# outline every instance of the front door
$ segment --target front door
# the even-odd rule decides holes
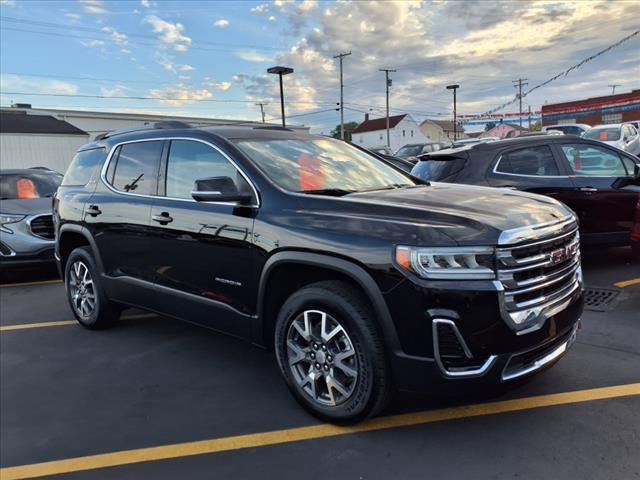
[[[162,310],[174,316],[242,337],[248,337],[250,333],[250,318],[253,313],[257,280],[251,246],[253,222],[257,207],[213,202],[197,202],[190,196],[196,179],[225,176],[232,178],[241,189],[251,189],[250,185],[231,161],[219,148],[204,142],[180,139],[171,141],[161,168],[160,193],[152,207],[151,214],[153,253],[155,257],[156,285]]]
[[[618,243],[627,240],[631,229],[637,200],[637,192],[621,188],[616,188],[615,183],[618,179],[632,176],[634,162],[608,147],[589,143],[567,143],[558,144],[572,173],[571,178],[574,184],[574,191],[572,201],[580,217],[581,228],[585,233],[584,243]]]

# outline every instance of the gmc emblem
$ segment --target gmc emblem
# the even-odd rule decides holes
[[[567,246],[562,248],[561,248],[551,252],[550,255],[551,264],[556,265],[564,262],[570,259],[573,255],[575,250],[575,246]]]

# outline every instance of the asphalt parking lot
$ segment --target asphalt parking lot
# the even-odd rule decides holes
[[[0,416],[0,479],[42,477],[79,479],[184,478],[195,479],[228,478],[394,478],[554,479],[559,478],[621,479],[640,478],[640,267],[625,249],[585,253],[583,262],[587,286],[612,289],[615,297],[608,306],[584,312],[581,333],[569,354],[554,368],[522,384],[492,392],[435,392],[432,397],[401,395],[385,416],[354,427],[342,428],[319,424],[296,404],[281,381],[272,354],[239,341],[188,324],[130,310],[116,327],[102,332],[90,332],[74,323],[61,286],[50,272],[25,272],[4,278],[0,293]]]

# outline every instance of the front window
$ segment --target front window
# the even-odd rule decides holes
[[[47,172],[35,170],[33,172],[23,173],[10,173],[0,175],[0,199],[5,200],[42,198],[51,197],[56,191],[62,180],[62,175],[56,172]]]
[[[594,128],[589,130],[584,134],[584,138],[595,140],[604,141],[616,141],[620,140],[621,136],[621,130],[618,126],[614,128]]]
[[[334,191],[338,193],[345,193],[386,188],[399,185],[415,185],[415,182],[380,160],[345,143],[336,140],[315,139],[265,140],[238,140],[237,145],[275,184],[289,191],[302,192],[314,192]]]

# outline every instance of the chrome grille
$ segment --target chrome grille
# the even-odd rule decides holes
[[[45,239],[50,240],[54,239],[55,234],[54,232],[53,215],[41,215],[34,218],[29,221],[30,230],[33,235]]]
[[[532,242],[497,249],[498,279],[502,286],[501,303],[503,314],[511,320],[513,329],[520,331],[530,331],[541,326],[545,319],[565,308],[569,303],[571,295],[581,288],[579,237],[577,225],[574,223],[560,233]]]

